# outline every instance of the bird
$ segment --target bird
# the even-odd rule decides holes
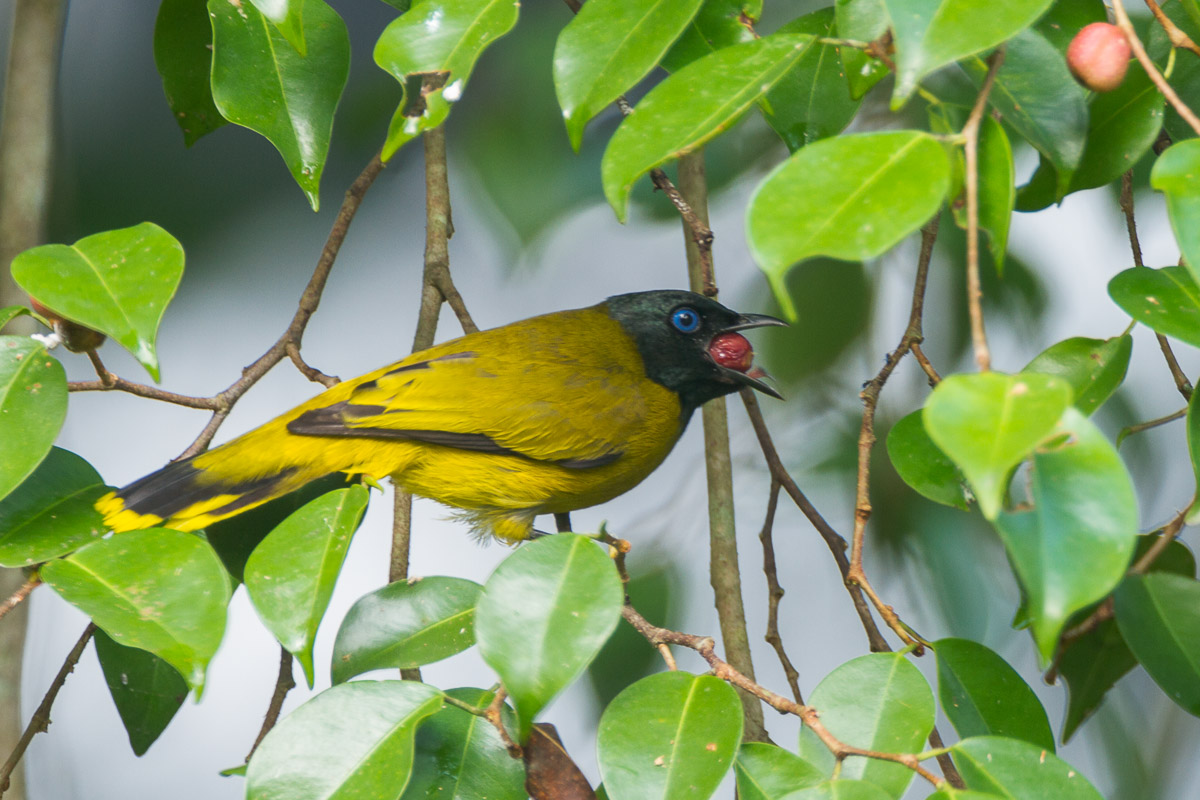
[[[178,531],[196,530],[255,507],[330,474],[343,473],[373,482],[388,477],[402,489],[452,507],[479,537],[517,543],[533,535],[536,515],[568,512],[606,502],[635,487],[665,460],[699,405],[745,387],[782,399],[753,361],[753,349],[739,331],[787,323],[765,314],[738,313],[703,295],[681,290],[657,290],[615,295],[594,306],[545,314],[456,338],[415,353],[395,363],[338,384],[259,427],[207,452],[174,462],[96,501],[107,527],[116,533],[161,525]]]

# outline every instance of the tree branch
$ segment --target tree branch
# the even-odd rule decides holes
[[[12,594],[0,603],[0,619],[22,603],[41,582],[40,578],[35,572]]]
[[[786,653],[778,627],[778,612],[780,602],[785,593],[778,580],[773,539],[774,520],[779,498],[780,483],[772,478],[765,520],[760,535],[763,551],[763,568],[768,586],[768,618],[765,639],[775,649],[795,701],[799,704],[803,703],[802,694],[798,682],[798,673]]]
[[[245,760],[247,764],[265,737],[278,721],[286,695],[296,685],[293,675],[293,655],[285,648],[281,646],[279,670],[277,679],[262,726]]]
[[[1151,60],[1137,35],[1121,0],[1112,0],[1112,5],[1115,16],[1116,25],[1122,30],[1135,56],[1151,80],[1168,101],[1196,133],[1200,136],[1200,119],[1179,97]]]

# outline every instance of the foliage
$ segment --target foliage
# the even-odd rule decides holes
[[[1112,93],[1088,93],[1071,79],[1064,57],[1070,31],[1105,15],[1100,0],[843,0],[756,32],[761,4],[750,0],[589,0],[556,38],[551,68],[567,139],[579,151],[589,122],[627,92],[647,90],[605,143],[597,177],[616,216],[625,221],[632,193],[682,158],[695,158],[750,115],[761,114],[781,141],[745,208],[747,242],[780,309],[794,320],[806,306],[794,278],[821,257],[848,275],[918,233],[932,247],[936,219],[968,231],[964,300],[978,371],[928,375],[935,388],[890,428],[885,449],[910,503],[924,497],[993,528],[1023,597],[1016,619],[1031,632],[1030,652],[1071,688],[1060,742],[1073,735],[1119,677],[1140,664],[1174,703],[1200,717],[1200,588],[1189,551],[1177,540],[1194,498],[1178,498],[1179,515],[1148,534],[1141,523],[1134,479],[1113,442],[1091,417],[1123,387],[1139,322],[1172,346],[1200,347],[1200,151],[1186,105],[1168,107],[1161,88],[1169,81],[1187,102],[1200,100],[1200,54],[1150,36],[1154,64],[1137,64]],[[675,671],[640,678],[607,702],[598,726],[598,764],[608,798],[710,797],[732,771],[742,798],[900,798],[919,774],[933,797],[1097,798],[1098,791],[1055,753],[1056,737],[1028,678],[981,642],[957,637],[925,641],[870,590],[855,537],[847,583],[862,588],[903,649],[849,659],[794,702],[751,681],[704,638],[655,628],[624,601],[625,555],[618,540],[565,533],[526,543],[507,556],[483,587],[451,575],[396,582],[365,593],[340,626],[330,669],[313,662],[313,645],[370,491],[357,484],[295,499],[287,514],[258,515],[239,552],[215,525],[209,536],[157,529],[106,536],[91,503],[105,490],[103,477],[80,456],[52,446],[66,417],[68,389],[117,389],[187,405],[189,400],[101,372],[99,386],[68,385],[62,365],[38,339],[0,335],[0,565],[26,568],[98,625],[97,653],[134,750],[141,755],[166,728],[189,687],[198,697],[224,631],[233,584],[242,581],[267,630],[301,662],[309,686],[328,676],[334,685],[284,716],[247,762],[247,797],[265,800],[338,797],[524,797],[526,770],[518,757],[553,699],[590,667],[624,616],[651,645],[688,647],[707,659],[712,675]],[[350,63],[347,26],[323,0],[186,3],[162,0],[153,48],[167,97],[188,145],[232,122],[268,138],[314,210]],[[1023,269],[1007,248],[1014,210],[1033,211],[1121,179],[1162,193],[1181,254],[1180,265],[1133,266],[1109,279],[1106,292],[1131,322],[1103,339],[1075,336],[1046,346],[1023,370],[991,371],[978,287]],[[158,381],[157,329],[184,273],[183,247],[162,227],[146,222],[22,252],[11,271],[44,316],[97,330],[124,346]],[[393,3],[398,14],[377,39],[373,58],[404,90],[387,130],[377,131],[381,161],[442,124],[458,104],[473,102],[468,80],[486,51],[501,47],[523,10],[510,0],[421,0]],[[489,668],[474,689],[399,680],[350,680],[377,669],[412,670],[476,647]],[[858,517],[865,523],[875,405],[892,368],[922,342],[920,304],[899,347],[866,390]],[[754,742],[741,707],[754,696],[806,723],[798,743]],[[1172,355],[1167,362],[1188,406],[1185,439],[1200,477],[1200,413]],[[927,747],[939,706],[959,738],[944,749]],[[1039,156],[1032,178],[1017,187],[1014,151]],[[911,659],[928,648],[936,659],[937,693]],[[1196,31],[1195,2],[1170,7],[1176,25]],[[983,231],[997,274],[980,277],[979,233]],[[190,401],[223,415],[236,395]],[[963,785],[957,788],[931,772],[934,758]],[[917,299],[923,298],[928,259],[918,269]],[[26,312],[0,308],[0,326]],[[865,106],[876,114],[846,133]]]

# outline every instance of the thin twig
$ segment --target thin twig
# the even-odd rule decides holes
[[[0,619],[27,599],[31,592],[42,582],[36,571],[11,595],[0,604]]]
[[[499,686],[491,702],[485,712],[485,717],[488,721],[497,731],[510,756],[515,759],[522,759],[523,755],[522,748],[510,736],[503,722],[502,711],[507,694],[503,686]]]
[[[1127,436],[1146,431],[1163,425],[1184,417],[1187,415],[1188,409],[1186,406],[1174,412],[1161,417],[1125,427],[1119,433],[1117,439],[1118,443],[1124,440]]]
[[[281,646],[279,670],[276,683],[260,730],[245,760],[247,764],[265,737],[278,721],[286,695],[296,685],[293,675],[293,655],[285,648]]]
[[[980,281],[979,252],[978,146],[979,131],[988,97],[994,84],[996,74],[1004,59],[1004,47],[1000,46],[988,59],[988,73],[962,132],[966,165],[967,255],[967,288],[972,338],[977,365],[981,371],[988,371],[990,367],[990,353],[987,341],[981,304],[982,292]]]
[[[795,701],[799,704],[804,703],[798,682],[799,675],[786,653],[778,627],[778,612],[780,602],[785,593],[778,580],[773,538],[774,521],[781,487],[779,481],[772,478],[765,520],[759,537],[763,548],[763,567],[768,587],[768,620],[764,639],[775,649]]]
[[[8,790],[11,774],[23,756],[34,736],[38,733],[45,732],[51,722],[50,713],[53,704],[67,677],[71,674],[96,630],[95,623],[89,622],[74,646],[68,654],[58,672],[25,729],[16,747],[0,770],[0,798]]]
[[[1165,14],[1155,0],[1144,0],[1147,6],[1166,33],[1172,46],[1187,49],[1200,56],[1200,47]]]
[[[1122,0],[1112,0],[1112,6],[1115,16],[1116,25],[1122,30],[1135,56],[1149,77],[1166,99],[1197,134],[1200,135],[1200,119],[1179,97],[1151,60],[1140,40],[1124,7]]]
[[[106,391],[119,391],[150,399],[166,402],[190,408],[216,411],[224,406],[216,397],[198,397],[182,395],[159,389],[153,386],[130,382],[112,373],[107,373],[107,379],[84,381],[68,381],[68,391],[73,392]]]

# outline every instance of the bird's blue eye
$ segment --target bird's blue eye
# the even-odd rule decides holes
[[[700,316],[696,311],[688,307],[683,307],[674,311],[671,318],[672,323],[676,329],[684,333],[692,333],[700,326]]]

